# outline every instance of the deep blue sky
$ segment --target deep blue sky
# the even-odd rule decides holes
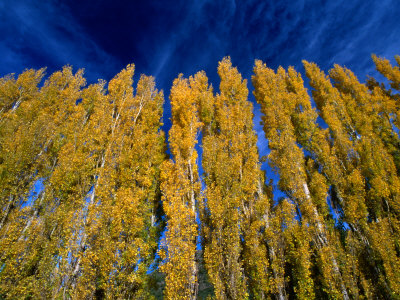
[[[48,73],[67,64],[86,69],[86,77],[92,82],[99,78],[109,79],[129,63],[135,63],[137,72],[155,75],[159,86],[168,91],[174,77],[181,72],[188,76],[203,68],[215,82],[217,62],[227,55],[232,57],[233,64],[238,66],[245,77],[249,77],[255,58],[263,59],[270,67],[294,65],[301,70],[301,59],[317,62],[324,69],[330,68],[333,62],[345,65],[361,75],[373,72],[370,54],[374,53],[393,59],[394,54],[400,54],[400,0],[381,0],[377,1],[359,0],[311,1],[220,1],[216,0],[176,1],[107,1],[103,0],[89,1],[1,0],[0,5],[0,53],[1,57],[0,76],[11,72],[20,73],[24,68],[48,66]]]
[[[400,54],[400,0],[381,0],[377,1],[359,0],[262,1],[258,0],[240,1],[198,0],[126,1],[112,0],[83,1],[79,0],[60,1],[30,0],[0,0],[0,76],[10,73],[20,73],[26,68],[38,68],[47,66],[49,74],[67,64],[73,65],[75,69],[84,68],[89,82],[95,82],[99,78],[109,80],[129,63],[135,63],[137,74],[143,73],[156,76],[157,85],[168,96],[172,81],[180,73],[189,76],[200,70],[205,70],[214,86],[218,86],[216,71],[218,61],[228,54],[245,78],[249,79],[255,58],[261,59],[274,69],[281,65],[285,67],[292,65],[302,72],[301,59],[314,61],[326,71],[335,63],[347,66],[364,80],[366,74],[376,75],[370,56],[371,52],[393,60],[394,54]],[[261,153],[266,153],[266,144],[260,139]],[[257,121],[256,128],[261,138],[263,134]],[[255,110],[256,120],[259,120],[259,112]]]

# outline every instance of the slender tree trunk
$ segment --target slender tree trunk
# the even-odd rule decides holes
[[[308,202],[309,201],[312,208],[312,212],[316,223],[317,233],[317,237],[322,247],[329,245],[326,234],[326,230],[324,224],[321,222],[319,214],[315,206],[312,202],[309,190],[307,183],[303,183],[303,187],[306,197]],[[343,281],[342,276],[335,257],[330,248],[328,248],[331,259],[333,270],[339,279],[340,283],[340,289],[344,300],[348,300],[350,299],[346,288]]]
[[[286,294],[284,286],[277,282],[280,282],[277,272],[278,271],[274,268],[272,268],[272,272],[276,283],[277,283],[278,294],[275,295],[277,300],[285,300],[286,298]],[[268,252],[270,257],[271,262],[277,261],[276,260],[276,254],[273,246],[269,246],[268,248]]]
[[[87,236],[86,228],[87,224],[87,216],[89,212],[89,208],[94,202],[95,197],[96,189],[98,186],[99,178],[100,174],[98,174],[97,177],[95,185],[94,184],[93,189],[88,206],[88,210],[83,218],[84,219],[83,226],[84,230],[82,238],[78,248],[77,253],[84,252],[86,246]],[[75,287],[77,282],[78,274],[81,268],[81,257],[78,257],[76,261],[73,264],[71,269],[72,269],[71,275],[67,278],[66,283],[64,287],[64,291],[63,295],[65,295],[65,293],[68,289],[70,285],[73,290]],[[105,153],[102,157],[101,163],[100,170],[104,167],[106,159],[106,155]]]
[[[196,259],[196,252],[195,252],[193,260],[193,264],[191,272],[191,285],[190,289],[191,291],[191,295],[190,299],[194,299],[193,300],[197,299],[198,287],[198,267]],[[192,166],[191,162],[189,161],[188,165],[189,167],[189,171],[191,187],[190,196],[191,203],[190,203],[193,214],[196,215],[196,209],[195,194],[193,186],[194,184],[194,178]],[[197,243],[196,239],[196,235],[194,242]]]
[[[10,194],[9,199],[6,206],[3,216],[0,223],[0,230],[1,230],[9,214],[12,204],[14,198],[13,195]]]

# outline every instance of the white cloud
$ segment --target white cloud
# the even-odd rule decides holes
[[[99,47],[73,18],[66,7],[59,3],[53,2],[37,2],[9,1],[3,4],[1,26],[10,30],[14,30],[14,35],[9,35],[0,42],[0,46],[3,54],[7,59],[12,61],[6,68],[12,67],[13,64],[25,68],[38,63],[35,59],[30,57],[33,55],[44,57],[56,68],[60,68],[66,64],[70,64],[77,68],[85,68],[87,75],[94,79],[104,76],[107,72],[105,68],[114,66],[117,62],[116,58],[107,53]]]

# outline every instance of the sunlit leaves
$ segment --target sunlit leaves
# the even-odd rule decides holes
[[[370,77],[364,85],[349,69],[336,65],[326,74],[315,63],[303,62],[311,88],[311,98],[300,74],[292,67],[273,70],[256,60],[252,80],[255,98],[261,107],[263,127],[270,151],[263,157],[276,173],[277,185],[261,171],[256,135],[253,126],[253,106],[248,100],[247,82],[227,57],[218,64],[219,91],[215,94],[204,71],[185,79],[181,74],[174,80],[170,95],[172,125],[168,137],[170,158],[166,160],[166,148],[162,125],[164,95],[155,88],[155,78],[142,75],[134,86],[134,65],[129,65],[108,82],[103,81],[87,86],[82,69],[75,72],[68,66],[52,74],[42,83],[44,70],[27,70],[18,76],[8,75],[0,80],[0,298],[77,299],[113,298],[122,299],[152,299],[162,294],[168,299],[195,299],[203,296],[201,290],[206,284],[209,296],[218,299],[351,299],[398,298],[400,294],[400,209],[399,68],[385,59],[372,56],[376,68],[389,82],[390,88]],[[271,199],[277,187],[286,198]]]

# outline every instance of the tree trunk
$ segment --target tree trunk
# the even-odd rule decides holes
[[[315,224],[316,223],[317,232],[316,239],[320,242],[320,247],[329,246],[325,230],[324,224],[321,222],[319,214],[315,206],[312,202],[309,190],[307,183],[303,183],[303,187],[306,198],[312,208],[312,212],[314,217]],[[330,253],[333,269],[340,281],[340,289],[344,300],[348,300],[350,299],[343,281],[336,259],[329,247]]]

